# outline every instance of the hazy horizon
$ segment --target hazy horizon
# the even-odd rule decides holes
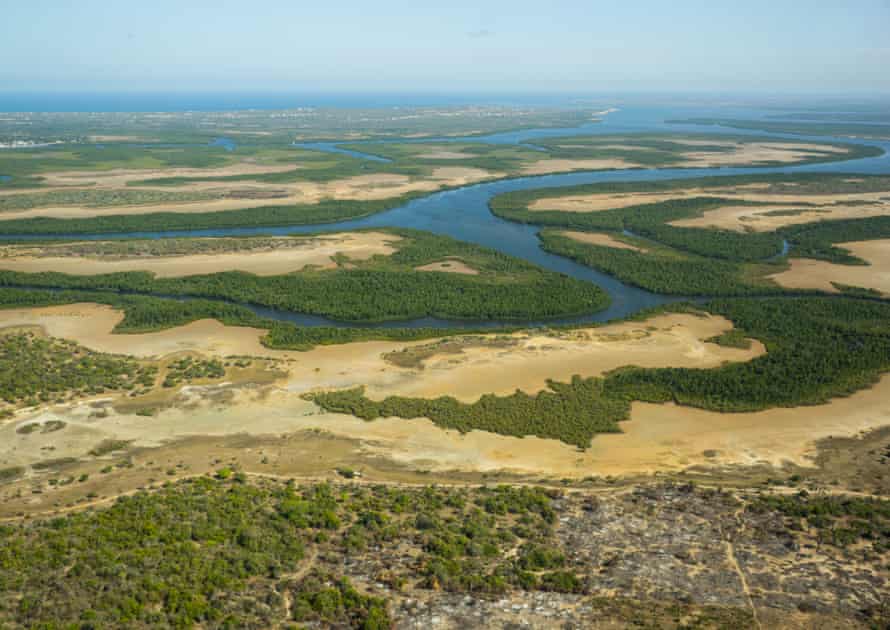
[[[511,94],[677,93],[875,95],[890,92],[890,47],[885,43],[890,11],[889,0],[863,0],[851,3],[752,0],[743,6],[694,0],[677,5],[649,2],[626,4],[557,1],[548,6],[524,1],[472,3],[461,0],[436,8],[389,0],[370,7],[356,2],[307,6],[275,0],[247,3],[197,1],[186,4],[165,0],[139,5],[88,0],[66,3],[37,0],[8,6],[0,30],[0,56],[17,61],[0,67],[0,91],[7,93],[168,92],[182,93],[231,92],[318,93]]]

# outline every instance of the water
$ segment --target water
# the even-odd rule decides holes
[[[215,147],[221,147],[230,152],[235,150],[237,146],[236,142],[229,138],[223,137],[215,138],[215,139],[208,143],[208,146]]]
[[[11,176],[4,175],[0,175],[0,184],[10,181],[12,180]]]
[[[472,185],[431,194],[387,211],[361,219],[318,225],[105,234],[55,236],[85,240],[120,238],[165,238],[187,236],[237,236],[307,234],[368,228],[401,227],[427,231],[482,245],[528,261],[546,269],[599,285],[611,295],[612,304],[600,313],[543,322],[522,322],[526,325],[597,322],[628,316],[643,309],[687,298],[657,294],[625,284],[610,276],[541,249],[538,237],[539,228],[502,220],[491,213],[487,205],[493,196],[507,192],[548,187],[562,187],[605,182],[651,181],[721,175],[817,172],[890,173],[890,156],[886,153],[881,157],[793,167],[766,168],[646,169],[588,172],[516,178]],[[447,140],[515,144],[523,144],[538,138],[584,133],[598,134],[625,131],[687,131],[743,135],[741,131],[690,125],[664,125],[665,110],[639,109],[611,114],[604,122],[571,129],[538,129],[496,134],[485,137]],[[258,315],[306,326],[393,327],[468,327],[473,328],[516,325],[521,322],[442,320],[434,318],[370,324],[342,323],[325,318],[249,306]],[[300,145],[318,150],[345,153],[365,159],[384,160],[378,156],[342,149],[334,143],[314,143]],[[753,134],[800,140],[808,137],[757,132]],[[889,150],[890,142],[855,141]],[[21,240],[47,239],[42,235],[17,237]],[[848,139],[815,137],[819,141],[852,141]],[[788,254],[788,244],[784,243],[777,257]],[[730,117],[731,113],[721,109],[721,116]],[[683,113],[672,113],[671,117],[682,117]]]
[[[294,142],[293,146],[301,148],[319,151],[327,153],[340,154],[376,162],[388,163],[393,160],[372,154],[348,149],[339,146],[339,143],[329,142],[318,142],[298,143]]]

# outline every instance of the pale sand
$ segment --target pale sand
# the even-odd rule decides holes
[[[701,167],[740,166],[749,164],[770,163],[775,162],[785,164],[793,163],[809,159],[813,157],[822,157],[827,153],[839,156],[848,152],[844,149],[819,145],[761,142],[740,144],[736,150],[728,152],[689,152],[684,154],[680,165],[687,167]]]
[[[745,142],[741,142],[730,140],[708,139],[679,139],[669,138],[668,141],[677,144],[696,147],[707,146],[737,147],[754,146],[766,146],[777,149],[789,151],[814,151],[843,154],[849,152],[847,148],[815,143],[768,142],[755,143]]]
[[[345,233],[308,239],[295,239],[295,246],[255,252],[238,252],[159,257],[142,256],[119,260],[103,260],[99,258],[74,256],[44,257],[20,256],[0,259],[0,269],[30,273],[55,271],[76,275],[91,275],[131,271],[149,271],[160,277],[177,277],[233,271],[241,271],[261,276],[278,275],[303,270],[309,265],[329,269],[338,267],[332,257],[341,254],[353,260],[366,260],[375,255],[391,255],[396,249],[393,245],[400,237],[384,233],[364,232],[360,233]]]
[[[608,234],[571,231],[563,231],[561,234],[577,241],[590,244],[615,248],[631,250],[644,253],[649,250],[641,248],[619,240]]]
[[[606,149],[624,151],[648,151],[657,150],[651,147],[620,144],[599,144],[593,143],[591,144],[562,144],[556,145],[560,148],[567,148],[571,149],[575,148],[580,149]]]
[[[820,157],[827,153],[834,155],[848,153],[845,149],[816,144],[759,142],[737,143],[718,143],[711,143],[734,148],[728,152],[686,151],[676,161],[675,166],[688,167],[704,167],[739,166],[769,162],[789,164],[815,157]],[[641,168],[640,164],[617,157],[585,160],[553,159],[544,159],[524,167],[522,173],[531,175],[580,170],[595,170]],[[613,145],[617,149],[622,145]]]
[[[671,225],[690,227],[711,227],[740,231],[772,231],[780,227],[826,219],[861,218],[890,214],[890,204],[887,200],[889,191],[864,193],[811,195],[766,193],[757,193],[764,186],[755,184],[728,188],[698,188],[680,189],[666,193],[608,193],[545,198],[534,201],[528,208],[532,211],[595,212],[694,197],[718,197],[734,200],[767,204],[762,206],[739,206],[728,202],[726,206],[705,212],[702,216],[674,221]],[[777,210],[806,210],[800,214],[777,216],[764,216],[768,213]],[[810,207],[795,204],[812,204],[817,207]]]
[[[714,210],[706,211],[702,216],[669,222],[670,225],[685,227],[701,227],[723,229],[741,232],[754,231],[761,232],[774,231],[785,226],[801,224],[830,219],[851,219],[890,215],[890,203],[881,203],[873,205],[845,205],[841,203],[812,208],[790,205],[764,206],[758,207],[728,205]],[[800,213],[776,216],[767,216],[771,211],[806,210]]]
[[[570,195],[537,199],[527,207],[532,211],[550,211],[577,212],[581,213],[602,211],[664,201],[691,196],[696,196],[691,189],[687,191],[677,191],[669,193],[639,193],[617,194],[608,193],[585,195]]]
[[[84,218],[117,215],[136,215],[157,212],[196,213],[261,207],[300,204],[314,204],[326,199],[349,200],[382,200],[417,192],[433,192],[446,187],[455,187],[502,177],[504,173],[464,167],[438,167],[428,177],[416,178],[398,174],[377,174],[356,176],[328,182],[301,182],[266,184],[259,182],[237,182],[230,186],[221,187],[222,182],[198,182],[172,187],[164,187],[165,190],[184,192],[214,191],[223,194],[236,190],[242,190],[247,184],[261,190],[265,187],[270,190],[283,191],[283,196],[269,199],[224,199],[184,203],[168,202],[158,204],[128,205],[105,207],[74,206],[46,207],[0,213],[0,221],[39,217],[64,218]]]
[[[755,413],[723,414],[672,405],[632,404],[631,420],[621,423],[624,433],[597,435],[585,453],[555,440],[507,437],[476,430],[467,434],[441,429],[428,420],[384,419],[366,422],[350,416],[324,413],[294,393],[278,390],[258,392],[249,390],[237,391],[233,403],[226,406],[201,401],[202,387],[187,391],[198,403],[196,407],[166,410],[151,418],[112,412],[104,419],[89,418],[93,409],[85,403],[67,409],[21,414],[14,420],[0,425],[0,465],[26,465],[47,458],[41,447],[54,446],[53,457],[79,457],[104,439],[134,440],[134,446],[157,446],[174,439],[197,435],[283,435],[307,429],[321,429],[339,436],[361,439],[363,451],[433,471],[462,470],[479,472],[505,470],[559,477],[583,477],[591,475],[628,475],[681,470],[690,466],[781,464],[811,465],[817,439],[855,435],[862,431],[890,425],[890,375],[870,389],[818,406],[774,409]],[[61,420],[69,424],[63,431],[47,434],[17,435],[16,426],[33,421]]]
[[[512,438],[478,431],[464,435],[441,429],[426,420],[383,419],[368,423],[349,416],[322,413],[299,394],[315,387],[347,387],[375,377],[386,380],[386,370],[398,374],[388,391],[425,390],[430,394],[453,385],[435,374],[438,370],[464,373],[463,381],[482,380],[476,391],[506,389],[526,384],[530,391],[542,385],[539,377],[598,372],[623,364],[694,365],[718,364],[719,359],[744,360],[745,352],[702,343],[699,339],[728,329],[726,320],[666,314],[646,321],[574,332],[565,339],[520,334],[518,347],[506,349],[468,349],[464,355],[432,357],[423,372],[385,367],[381,353],[407,345],[379,342],[320,348],[308,353],[270,352],[259,346],[257,329],[225,327],[215,322],[200,322],[170,331],[145,335],[110,335],[108,331],[121,316],[110,308],[91,305],[0,311],[0,325],[39,324],[52,334],[72,338],[98,350],[159,354],[190,348],[218,354],[276,354],[292,372],[279,388],[237,390],[231,404],[221,405],[206,397],[213,388],[186,388],[196,406],[166,410],[151,418],[112,412],[104,419],[90,418],[93,409],[87,404],[23,414],[0,425],[0,461],[4,466],[33,463],[47,457],[41,446],[55,446],[54,457],[81,456],[104,438],[135,440],[134,446],[153,446],[190,435],[278,435],[314,428],[362,440],[364,451],[432,470],[507,470],[557,476],[617,475],[681,469],[693,465],[719,465],[791,462],[807,466],[815,440],[830,436],[844,436],[890,424],[890,377],[885,377],[875,387],[824,405],[741,414],[723,414],[670,405],[633,404],[630,420],[621,424],[624,434],[597,435],[586,453],[554,440]],[[17,435],[15,427],[36,420],[60,419],[69,424],[64,430],[49,434]],[[417,389],[402,384],[406,379],[434,381]],[[538,376],[527,373],[544,360],[550,363]],[[500,382],[489,380],[493,373],[500,373]],[[762,347],[747,352],[749,357],[763,351]],[[449,358],[458,362],[456,368],[447,365]]]
[[[47,186],[82,186],[90,183],[92,188],[123,187],[129,182],[139,182],[150,179],[180,177],[190,178],[195,177],[220,177],[277,173],[295,170],[300,167],[296,164],[282,165],[272,165],[245,161],[223,167],[211,168],[182,168],[118,169],[86,171],[65,171],[43,174]]]
[[[287,389],[299,393],[320,389],[335,389],[366,385],[369,396],[382,397],[393,394],[428,397],[451,395],[470,403],[488,392],[506,396],[518,388],[531,394],[545,389],[548,378],[567,382],[575,373],[584,377],[595,376],[624,365],[651,367],[714,367],[726,361],[746,361],[765,352],[761,343],[754,341],[749,350],[730,348],[703,341],[731,329],[731,322],[721,317],[701,317],[685,314],[661,315],[642,322],[628,322],[552,335],[536,331],[511,335],[516,343],[507,348],[469,347],[461,354],[434,355],[425,361],[423,370],[396,367],[384,360],[383,355],[407,347],[431,343],[365,342],[334,346],[320,346],[308,352],[269,350],[259,343],[264,331],[253,328],[224,326],[214,320],[203,320],[173,329],[144,334],[112,334],[112,329],[123,317],[122,313],[104,305],[78,304],[64,306],[0,311],[0,327],[28,325],[40,326],[52,336],[70,339],[97,351],[127,354],[142,357],[161,356],[186,349],[216,356],[241,355],[268,356],[289,360]]]
[[[430,271],[461,274],[468,275],[478,275],[479,271],[475,268],[471,267],[461,260],[453,257],[443,261],[434,262],[414,268],[418,271]]]
[[[818,260],[791,258],[790,269],[768,277],[783,287],[815,289],[832,292],[838,292],[832,282],[879,291],[885,296],[890,296],[890,239],[875,240],[843,243],[838,243],[837,247],[849,250],[854,255],[869,263],[869,266],[855,265],[840,265]]]
[[[434,150],[427,153],[419,154],[413,157],[418,159],[441,160],[451,160],[470,159],[478,157],[478,156],[472,154],[456,151],[440,150]]]
[[[605,158],[601,159],[543,159],[523,167],[521,172],[526,175],[535,175],[583,170],[604,170],[641,168],[640,164],[632,162],[619,158]]]

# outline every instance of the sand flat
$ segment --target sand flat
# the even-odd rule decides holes
[[[16,256],[0,259],[0,269],[30,273],[55,271],[76,275],[91,275],[130,271],[148,271],[159,277],[177,277],[233,271],[241,271],[263,276],[286,274],[314,266],[329,269],[338,267],[332,258],[339,254],[354,260],[366,260],[375,255],[390,255],[397,249],[393,246],[401,237],[377,232],[345,233],[308,239],[294,239],[294,246],[254,252],[246,251],[176,256],[145,256],[114,260],[80,256]]]
[[[842,148],[816,144],[760,142],[750,142],[736,145],[734,150],[726,152],[693,151],[684,153],[681,162],[681,166],[694,167],[741,166],[749,164],[768,163],[779,163],[788,164],[810,159],[814,157],[824,157],[826,153],[839,157],[849,151]]]
[[[726,361],[747,361],[764,353],[766,349],[755,340],[748,350],[728,348],[704,341],[729,329],[732,325],[724,318],[708,317],[704,318],[683,314],[672,314],[648,319],[644,322],[630,322],[574,331],[570,334],[555,336],[538,333],[525,333],[512,336],[517,343],[506,348],[468,347],[460,354],[442,354],[426,360],[422,371],[392,368],[365,383],[370,398],[381,398],[392,394],[428,398],[449,395],[465,402],[473,402],[486,393],[508,395],[519,389],[531,395],[545,389],[548,378],[566,382],[575,374],[585,377],[596,376],[628,364],[644,367],[714,367]]]
[[[870,205],[846,205],[842,202],[814,207],[788,205],[766,206],[757,207],[728,205],[717,209],[704,212],[702,216],[669,222],[670,225],[685,227],[706,227],[744,232],[753,230],[761,232],[774,231],[782,227],[824,220],[865,218],[879,216],[890,215],[890,203],[883,202]],[[788,211],[794,214],[769,215],[776,211],[781,212]]]
[[[300,167],[296,164],[282,165],[264,164],[245,161],[222,167],[210,168],[165,168],[131,169],[120,168],[105,170],[63,171],[43,174],[47,186],[81,186],[91,183],[91,188],[123,187],[130,182],[138,182],[159,178],[203,178],[269,174],[291,171]]]
[[[679,314],[661,315],[642,322],[629,322],[550,335],[535,331],[510,334],[515,343],[507,348],[470,346],[460,354],[434,355],[426,360],[422,369],[396,367],[384,359],[385,354],[431,341],[406,343],[382,341],[317,347],[307,353],[267,349],[259,342],[266,331],[247,327],[225,326],[214,320],[201,320],[180,327],[144,334],[113,334],[112,329],[123,319],[123,313],[106,306],[91,303],[38,308],[0,310],[0,327],[30,325],[42,327],[49,335],[70,339],[97,351],[148,357],[189,350],[216,356],[240,355],[271,356],[290,360],[286,389],[296,392],[366,386],[370,397],[383,397],[394,394],[425,397],[451,395],[469,403],[488,393],[507,395],[519,388],[531,394],[545,389],[548,378],[567,382],[574,375],[595,376],[624,365],[696,367],[714,367],[726,361],[746,361],[766,351],[756,340],[747,350],[719,346],[704,340],[731,329],[731,322],[720,317]]]
[[[577,241],[594,245],[610,247],[618,249],[625,249],[644,253],[649,250],[626,243],[615,238],[612,235],[603,233],[595,233],[571,231],[563,231],[561,234]]]
[[[81,456],[103,439],[134,440],[134,446],[160,446],[173,440],[196,436],[246,435],[279,436],[316,428],[337,436],[361,440],[361,452],[435,471],[511,471],[557,477],[582,478],[591,475],[631,475],[680,470],[693,466],[772,464],[777,466],[788,462],[804,466],[812,465],[816,440],[828,437],[854,436],[863,431],[890,425],[890,376],[885,376],[873,387],[823,405],[794,408],[781,408],[752,413],[723,414],[668,404],[633,403],[630,420],[620,423],[624,433],[596,435],[586,452],[554,440],[530,437],[516,438],[480,431],[462,433],[437,427],[430,420],[390,418],[368,422],[346,415],[325,413],[296,394],[279,388],[266,391],[239,390],[227,407],[201,401],[202,388],[190,388],[197,405],[165,410],[149,420],[139,416],[112,412],[98,423],[90,418],[93,408],[87,403],[22,415],[0,426],[0,464],[23,465],[47,458],[40,446],[56,446],[55,457]],[[23,435],[15,433],[16,425],[34,421],[61,420],[69,424],[63,432]]]
[[[422,177],[411,177],[399,174],[376,174],[362,175],[325,182],[311,182],[307,181],[269,184],[256,181],[240,181],[227,186],[225,182],[213,181],[193,182],[176,186],[164,186],[163,190],[175,192],[217,192],[223,196],[243,190],[245,186],[253,186],[257,191],[269,190],[281,194],[272,198],[227,198],[214,200],[96,207],[80,205],[30,208],[25,210],[0,212],[0,221],[39,217],[62,218],[85,218],[118,215],[136,215],[157,212],[195,213],[252,208],[270,205],[314,204],[326,199],[351,200],[382,200],[417,192],[434,192],[446,187],[455,187],[503,177],[505,173],[466,167],[444,166],[433,169],[430,175]],[[66,188],[58,187],[16,192],[49,192]],[[118,182],[116,187],[123,187],[126,182]],[[165,170],[160,176],[171,176]],[[143,184],[141,188],[150,187]]]
[[[480,271],[468,265],[462,260],[454,258],[426,264],[415,268],[418,271],[429,271],[461,274],[466,275],[478,275]]]
[[[453,160],[472,159],[478,157],[478,156],[468,153],[457,151],[448,150],[440,148],[435,148],[435,149],[426,153],[416,154],[418,155],[412,156],[417,159],[438,160]]]
[[[539,160],[522,168],[522,173],[526,175],[535,175],[583,170],[607,170],[641,168],[640,164],[620,158],[582,159],[559,159],[552,158]]]
[[[620,364],[713,366],[724,360],[744,360],[764,351],[758,344],[747,351],[716,346],[701,340],[730,327],[723,318],[673,314],[550,337],[537,332],[516,335],[517,345],[507,349],[469,348],[461,355],[430,356],[422,371],[394,368],[381,359],[382,353],[416,344],[369,342],[317,348],[309,353],[270,351],[259,345],[260,329],[224,326],[210,319],[156,334],[112,335],[109,331],[122,315],[108,307],[77,303],[71,306],[0,311],[0,327],[25,323],[44,327],[50,334],[71,338],[95,349],[146,356],[190,349],[213,354],[273,355],[283,360],[289,375],[273,387],[237,389],[225,406],[213,401],[213,388],[190,387],[182,393],[194,404],[162,411],[151,419],[112,411],[100,421],[92,419],[93,407],[87,402],[22,414],[0,425],[0,461],[7,465],[25,464],[47,458],[40,448],[52,442],[55,457],[81,456],[103,439],[133,439],[136,446],[160,446],[168,441],[198,435],[285,435],[312,428],[361,441],[362,452],[435,470],[493,471],[506,470],[564,477],[635,474],[705,465],[811,463],[815,440],[829,436],[846,436],[890,424],[890,376],[886,376],[874,387],[823,405],[775,409],[752,413],[724,414],[680,406],[633,403],[630,420],[621,424],[624,433],[595,436],[591,448],[583,452],[555,440],[507,437],[476,430],[465,435],[437,427],[427,420],[380,419],[369,423],[347,415],[323,413],[299,394],[312,389],[370,384],[369,394],[408,393],[431,395],[461,387],[467,399],[480,390],[508,393],[518,386],[531,392],[543,385],[543,379],[579,373],[599,373]],[[21,436],[14,431],[18,423],[59,419],[69,424],[62,432]]]
[[[868,262],[869,266],[855,265],[841,265],[813,259],[794,258],[790,260],[790,269],[768,277],[780,285],[789,288],[816,289],[831,292],[839,291],[831,282],[876,290],[886,296],[890,296],[890,239],[875,240],[843,243],[839,243],[835,246],[848,250],[856,256]]]
[[[744,232],[751,231],[773,231],[781,227],[829,219],[865,218],[890,214],[890,203],[887,192],[811,195],[759,193],[751,185],[730,188],[684,189],[663,193],[592,194],[538,199],[528,206],[530,211],[595,212],[694,197],[720,197],[728,200],[725,206],[704,212],[702,216],[672,221],[670,225],[685,227],[706,227]],[[757,206],[733,204],[735,200],[742,202],[755,202],[766,205]],[[775,212],[790,212],[785,214],[769,216]]]

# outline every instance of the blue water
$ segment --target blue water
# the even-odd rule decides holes
[[[646,181],[691,178],[713,175],[736,175],[760,173],[833,172],[858,173],[890,173],[890,153],[880,157],[804,166],[776,168],[643,169],[589,172],[516,178],[472,185],[431,194],[387,211],[361,219],[321,225],[148,232],[84,235],[56,235],[81,240],[119,238],[165,238],[187,236],[232,236],[305,234],[365,228],[401,227],[428,231],[485,246],[528,261],[546,269],[597,284],[610,294],[612,302],[608,309],[595,314],[549,321],[550,324],[596,322],[625,317],[640,310],[685,298],[660,295],[627,285],[610,276],[541,249],[538,237],[539,228],[502,220],[491,213],[487,205],[493,196],[506,192],[547,187],[561,187],[604,182]],[[536,139],[570,134],[669,131],[741,134],[745,132],[711,126],[665,125],[664,118],[685,117],[683,112],[652,108],[636,108],[608,115],[604,122],[573,129],[543,129],[520,131],[462,140],[503,144],[523,144]],[[379,327],[484,327],[514,325],[518,322],[492,321],[462,321],[425,318],[409,321],[357,325]],[[318,317],[250,306],[258,315],[306,326],[358,326]],[[330,143],[316,143],[307,147],[323,151],[348,152]],[[856,141],[889,151],[890,142]],[[756,132],[762,135],[800,140],[807,137]],[[348,150],[355,157],[379,160],[384,158]],[[21,240],[46,239],[45,234],[37,237],[13,237]],[[789,244],[785,243],[776,258],[787,254]],[[819,142],[834,140],[826,137],[815,137]],[[732,114],[723,109],[720,114],[729,118]],[[524,322],[530,326],[546,322]]]
[[[207,144],[210,146],[213,147],[221,147],[230,152],[235,150],[237,147],[237,143],[233,140],[229,138],[223,137],[216,138]]]
[[[12,179],[11,176],[4,175],[0,175],[0,184],[4,183],[11,180]]]
[[[393,161],[387,158],[369,153],[352,150],[341,147],[339,143],[331,142],[314,142],[298,143],[294,142],[292,146],[329,153],[347,155],[365,160],[386,163]]]

